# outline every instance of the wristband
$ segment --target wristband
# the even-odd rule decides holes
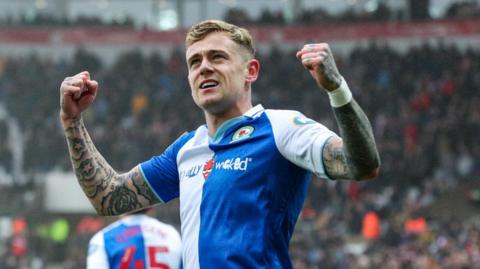
[[[352,94],[344,78],[342,76],[342,81],[340,86],[336,89],[334,91],[328,92],[328,94],[331,106],[335,108],[340,107],[348,103],[352,100]]]

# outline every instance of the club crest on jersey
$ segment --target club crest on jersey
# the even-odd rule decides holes
[[[214,162],[213,159],[211,159],[204,164],[202,173],[205,180],[207,180],[214,166]]]
[[[252,126],[244,126],[239,129],[233,134],[231,142],[233,142],[250,137],[252,134],[254,130],[254,127]]]
[[[301,126],[314,123],[316,122],[312,120],[307,118],[304,116],[295,116],[293,119],[293,123],[298,126]]]

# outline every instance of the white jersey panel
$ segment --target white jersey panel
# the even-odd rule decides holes
[[[214,152],[209,149],[208,138],[208,131],[205,126],[201,126],[196,131],[194,137],[187,142],[179,151],[177,157],[177,164],[179,172],[180,187],[180,215],[182,223],[182,236],[183,244],[182,248],[183,254],[183,268],[194,269],[200,268],[199,263],[198,244],[200,225],[200,208],[202,197],[203,186],[205,182],[205,178],[212,169],[209,162],[213,159]]]
[[[104,238],[102,232],[98,232],[91,238],[88,246],[87,265],[87,269],[102,269],[109,268],[108,258],[105,249]]]
[[[298,111],[284,110],[266,110],[267,115],[271,123],[276,145],[280,153],[287,159],[297,165],[314,173],[321,178],[328,178],[324,168],[322,151],[325,143],[328,139],[336,134],[323,125],[313,120],[306,117]]]

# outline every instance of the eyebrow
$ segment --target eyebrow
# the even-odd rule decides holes
[[[217,53],[221,53],[226,54],[228,53],[224,50],[214,49],[209,49],[211,50],[207,50],[207,55]],[[187,63],[190,63],[190,61],[200,56],[201,53],[198,52],[192,55],[187,59]]]

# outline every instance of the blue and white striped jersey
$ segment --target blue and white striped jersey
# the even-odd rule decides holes
[[[292,268],[288,252],[288,245],[305,198],[308,184],[312,172],[320,177],[327,178],[322,159],[323,147],[328,138],[337,135],[324,126],[295,111],[277,110],[265,110],[260,104],[241,116],[223,123],[213,138],[209,137],[206,125],[182,136],[169,147],[162,155],[154,157],[140,165],[144,177],[156,195],[164,202],[180,197],[180,215],[182,223],[182,238],[183,266],[188,269],[233,268]]]
[[[180,235],[174,227],[163,223],[153,218],[143,214],[133,214],[122,218],[106,227],[94,235],[89,242],[89,248],[87,260],[87,269],[139,269],[179,269],[181,264],[181,242]]]

